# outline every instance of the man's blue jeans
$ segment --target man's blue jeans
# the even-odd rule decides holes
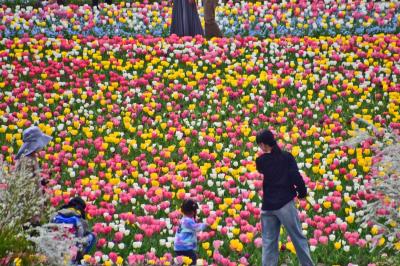
[[[314,266],[313,262],[311,258],[307,238],[303,235],[297,211],[294,201],[292,200],[281,208],[277,210],[269,211],[262,211],[261,221],[262,223],[262,266],[274,266],[278,265],[279,253],[278,247],[281,225],[284,226],[293,243],[296,250],[297,256],[302,266]]]

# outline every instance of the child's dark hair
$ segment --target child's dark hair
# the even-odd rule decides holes
[[[274,135],[270,130],[266,129],[264,129],[257,133],[256,138],[256,143],[258,144],[262,144],[260,143],[270,146],[272,149],[271,153],[280,153],[281,151],[275,139]]]
[[[187,199],[186,201],[185,199],[181,207],[181,209],[182,213],[186,215],[196,214],[197,210],[199,207],[197,203],[193,200],[191,199]]]
[[[82,198],[78,197],[74,197],[76,198],[72,198],[68,203],[68,204],[62,206],[61,209],[72,208],[73,208],[80,211],[81,215],[83,219],[86,219],[86,215],[85,208],[86,210],[86,205],[85,201]]]

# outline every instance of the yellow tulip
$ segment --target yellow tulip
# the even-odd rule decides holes
[[[108,194],[104,194],[103,197],[104,202],[105,201],[109,201],[110,199],[110,195]]]
[[[349,215],[351,216],[348,216],[344,219],[350,224],[352,224],[354,221],[354,215]]]
[[[183,260],[184,265],[191,265],[192,261],[193,260],[188,257],[185,256],[184,255]]]
[[[329,201],[325,201],[324,203],[323,201],[323,206],[327,209],[329,209],[331,206],[331,202]]]
[[[232,231],[233,234],[236,235],[240,234],[240,229],[238,228],[233,228]]]
[[[202,243],[202,245],[203,249],[208,250],[210,247],[210,243],[209,242],[206,242]]]
[[[374,235],[378,234],[379,230],[378,226],[374,225],[371,229],[371,234]]]
[[[296,254],[296,251],[294,246],[292,242],[288,242],[286,245],[286,247],[291,253]]]

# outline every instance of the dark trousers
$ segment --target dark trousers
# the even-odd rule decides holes
[[[185,251],[175,251],[175,255],[178,257],[179,256],[184,256],[189,257],[192,261],[191,265],[196,265],[197,257],[196,252],[195,254],[194,250],[189,250]]]
[[[80,264],[80,261],[83,259],[84,255],[89,253],[96,243],[96,237],[93,233],[89,232],[87,232],[83,239],[83,243],[80,243],[80,245],[78,248],[77,256],[76,257],[74,261]]]
[[[204,12],[205,30],[205,34],[206,38],[218,37],[222,37],[223,35],[215,19],[215,12],[218,2],[218,0],[205,0],[203,1],[204,7]]]
[[[92,0],[92,6],[98,6],[99,2],[99,0]],[[112,5],[112,0],[105,0],[106,3],[110,5],[111,3]]]

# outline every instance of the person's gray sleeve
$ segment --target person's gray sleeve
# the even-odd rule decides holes
[[[77,229],[77,236],[79,237],[83,237],[85,233],[84,223],[80,220],[82,219],[77,219],[76,227]]]

